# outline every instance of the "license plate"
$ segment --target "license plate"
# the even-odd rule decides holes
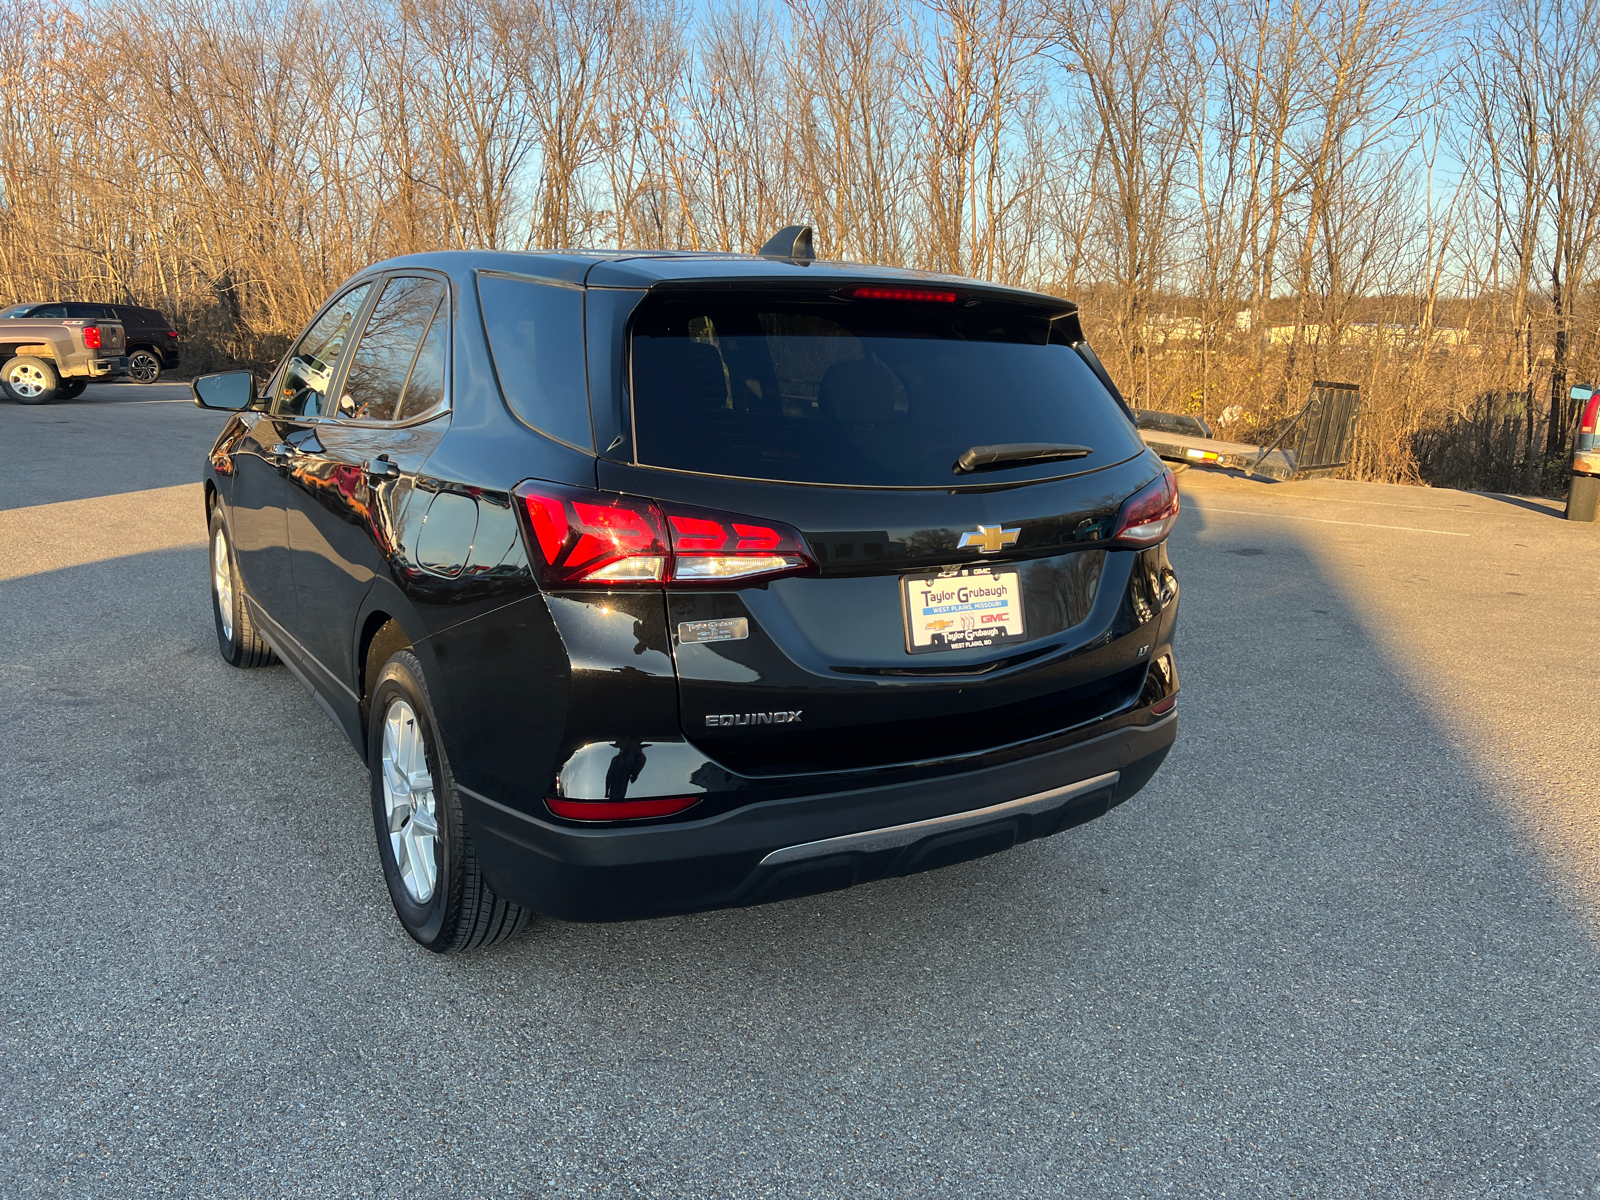
[[[1013,569],[969,568],[949,573],[933,573],[903,576],[901,580],[907,651],[913,654],[968,648],[978,648],[1025,640],[1019,570]]]

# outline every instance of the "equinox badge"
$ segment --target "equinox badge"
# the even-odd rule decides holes
[[[963,534],[958,544],[959,549],[980,549],[989,553],[995,553],[1016,543],[1021,529],[1005,529],[997,525],[980,525],[976,531],[969,531]]]
[[[731,714],[708,714],[705,719],[707,727],[718,727],[796,723],[801,721],[801,710],[795,711],[758,712]]]

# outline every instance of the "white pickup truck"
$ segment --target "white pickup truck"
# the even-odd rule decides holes
[[[73,399],[93,380],[118,377],[128,371],[124,326],[120,322],[104,320],[24,318],[0,322],[0,388],[14,401],[25,404],[42,404],[58,398]]]

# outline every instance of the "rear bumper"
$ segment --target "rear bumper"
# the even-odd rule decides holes
[[[463,788],[462,797],[480,860],[495,891],[546,916],[575,921],[629,920],[704,909],[755,904],[841,888],[874,879],[915,873],[988,854],[1089,821],[1131,797],[1149,780],[1168,752],[1177,732],[1175,713],[1148,725],[1130,725],[1056,751],[998,766],[904,784],[753,804],[703,820],[641,827],[573,828],[539,820]]]
[[[114,358],[105,358],[92,360],[89,364],[89,375],[94,378],[98,378],[123,374],[128,371],[128,359],[125,355]]]

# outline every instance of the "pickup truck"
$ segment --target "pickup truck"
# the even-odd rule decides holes
[[[128,372],[124,327],[120,322],[103,320],[25,318],[0,322],[0,386],[11,399],[24,404],[44,404],[56,398],[71,399],[80,394],[91,380],[115,378]]]

